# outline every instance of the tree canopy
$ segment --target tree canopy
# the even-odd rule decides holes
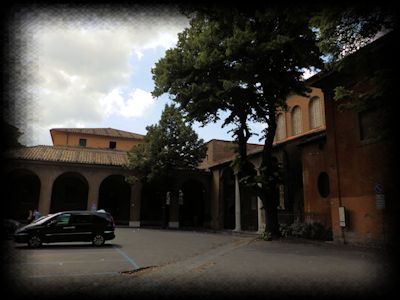
[[[160,60],[152,71],[155,83],[154,96],[159,96],[164,93],[169,93],[171,97],[186,113],[188,118],[205,124],[218,120],[222,111],[228,112],[228,116],[224,119],[224,124],[235,124],[233,134],[239,145],[239,158],[242,177],[256,179],[250,167],[247,175],[247,154],[246,144],[252,133],[247,122],[259,122],[267,125],[264,134],[265,141],[261,171],[264,180],[262,187],[253,184],[254,189],[259,189],[259,195],[268,209],[267,214],[275,213],[266,199],[270,198],[276,182],[272,153],[272,144],[276,129],[275,113],[277,108],[285,106],[285,99],[291,93],[304,95],[310,90],[303,84],[302,76],[305,68],[322,67],[321,54],[316,44],[316,33],[310,28],[307,13],[300,8],[296,10],[291,9],[273,8],[254,10],[243,10],[233,7],[228,10],[220,9],[197,12],[190,22],[190,26],[181,33],[176,47],[167,51],[164,58]],[[270,224],[272,231],[277,232],[277,224]],[[271,216],[268,220],[276,223]]]
[[[25,145],[23,145],[18,141],[20,137],[23,133],[16,127],[3,120],[2,121],[2,138],[3,150],[7,150],[13,148],[23,147]]]
[[[202,139],[199,139],[197,134],[191,127],[189,123],[185,121],[181,112],[173,105],[166,105],[162,113],[159,123],[146,127],[147,133],[144,139],[144,143],[135,146],[128,153],[129,168],[133,169],[138,172],[138,176],[132,179],[147,181],[158,180],[163,180],[168,177],[173,169],[193,169],[200,163],[205,156],[206,148]]]
[[[278,233],[277,214],[274,195],[279,178],[276,164],[272,156],[272,146],[276,129],[276,113],[278,108],[286,108],[285,100],[291,93],[308,96],[309,87],[304,84],[302,76],[305,69],[324,69],[323,55],[333,61],[374,38],[377,32],[391,23],[390,18],[383,13],[375,13],[369,6],[364,9],[348,7],[344,9],[317,6],[313,7],[300,6],[288,7],[275,6],[255,8],[248,6],[242,7],[207,7],[203,6],[184,10],[191,19],[189,27],[179,34],[177,46],[166,51],[165,56],[157,62],[152,70],[155,87],[152,93],[156,97],[168,92],[173,101],[177,103],[188,118],[205,124],[219,120],[222,112],[228,112],[222,126],[229,124],[236,125],[233,134],[239,145],[238,163],[241,174],[254,189],[263,202],[267,217],[267,228],[273,235]],[[246,143],[253,134],[249,126],[249,122],[258,122],[266,125],[262,138],[264,138],[264,148],[262,153],[261,176],[246,171],[247,161]]]

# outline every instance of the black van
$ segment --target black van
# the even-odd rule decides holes
[[[115,224],[112,216],[108,212],[102,211],[65,211],[42,217],[28,225],[22,227],[15,232],[14,239],[17,243],[27,243],[29,247],[39,247],[43,243],[66,242],[91,242],[95,246],[102,246],[106,240],[110,240],[115,238],[114,230]]]

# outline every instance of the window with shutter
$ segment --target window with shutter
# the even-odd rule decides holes
[[[286,128],[285,115],[282,113],[280,113],[277,118],[277,140],[282,140],[286,138]]]
[[[313,129],[321,126],[321,106],[319,97],[312,97],[310,101],[310,125],[311,129]]]
[[[299,106],[295,106],[292,111],[292,127],[293,135],[297,135],[301,133],[302,133],[302,121],[301,110]]]

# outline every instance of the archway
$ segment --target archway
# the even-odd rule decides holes
[[[168,207],[166,204],[166,198],[165,194],[158,188],[157,184],[147,183],[143,185],[142,191],[141,208],[141,212],[140,221],[141,227],[147,226],[166,227],[168,220]]]
[[[88,190],[88,182],[81,174],[73,172],[68,172],[59,176],[55,181],[53,185],[51,203],[50,209],[50,213],[69,210],[87,210]]]
[[[235,229],[235,179],[233,171],[231,168],[227,168],[222,171],[221,181],[223,205],[224,221],[223,227],[226,229]]]
[[[189,180],[182,184],[180,189],[179,204],[179,227],[204,227],[205,203],[205,190],[203,184],[195,180]]]
[[[258,200],[257,196],[250,186],[249,187],[244,184],[240,184],[240,193],[241,215],[241,229],[248,231],[258,231]],[[250,172],[255,176],[257,172],[254,165],[250,161],[247,167],[249,172]]]
[[[5,217],[15,219],[20,221],[24,221],[27,219],[29,210],[32,210],[38,207],[41,184],[39,177],[31,171],[23,169],[19,169],[11,172],[7,175],[5,187],[6,191],[4,199],[6,208],[4,214]]]
[[[103,209],[110,213],[113,217],[116,224],[122,224],[126,225],[129,224],[130,216],[130,208],[131,186],[125,181],[125,177],[121,175],[111,175],[104,179],[100,185],[99,196],[98,209]]]

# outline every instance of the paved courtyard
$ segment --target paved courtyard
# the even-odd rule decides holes
[[[230,297],[243,296],[316,296],[317,298],[331,296],[382,296],[387,295],[394,276],[390,267],[391,261],[386,258],[385,253],[358,248],[339,246],[327,243],[307,243],[296,241],[275,241],[269,242],[258,240],[257,236],[202,232],[147,229],[116,228],[116,239],[109,241],[103,248],[95,248],[86,243],[56,244],[46,245],[39,249],[30,249],[23,245],[8,241],[4,245],[5,249],[3,259],[4,277],[9,288],[17,296],[63,297],[82,296],[90,296],[103,298],[120,296],[125,297],[138,296],[142,297],[193,296],[203,297],[216,296]]]

